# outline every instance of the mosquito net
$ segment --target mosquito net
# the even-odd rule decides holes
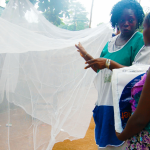
[[[74,45],[80,41],[90,55],[98,58],[105,44],[111,36],[111,29],[108,28],[107,25],[103,24],[96,28],[79,31],[69,31],[56,27],[47,21],[32,5],[28,0],[10,0],[10,1],[5,10],[0,18],[0,101],[0,150],[51,150],[55,143],[67,139],[74,140],[84,137],[90,122],[94,105],[97,98],[97,93],[93,85],[93,79],[96,74],[90,69],[84,71],[85,64],[83,59],[76,50]]]

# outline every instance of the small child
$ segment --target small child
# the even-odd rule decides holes
[[[144,76],[142,80],[135,84],[135,85],[132,89],[131,93],[136,102],[137,104],[138,102],[138,106],[135,106],[136,108],[135,112],[133,114],[129,119],[127,123],[125,128],[122,133],[116,133],[117,136],[119,140],[123,141],[127,140],[127,145],[126,150],[149,150],[150,148],[150,68],[147,73]],[[145,57],[146,61],[150,59],[150,12],[145,18],[143,25],[144,29],[143,33],[145,46],[144,49],[141,49],[140,53],[144,53],[145,54],[139,55],[138,54],[135,62],[144,63],[146,63],[143,58]],[[143,62],[140,61],[143,60]],[[147,56],[146,54],[147,52]]]

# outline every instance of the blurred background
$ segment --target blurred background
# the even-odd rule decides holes
[[[84,30],[82,29],[89,28],[90,22],[91,20],[91,26],[92,28],[97,26],[103,23],[108,23],[110,19],[110,12],[114,4],[115,4],[120,0],[30,0],[30,1],[37,9],[39,11],[46,17],[46,19],[58,27],[73,31]],[[150,0],[138,0],[142,6],[144,10],[145,13],[150,12]],[[6,6],[9,1],[10,0],[0,0],[0,15]]]

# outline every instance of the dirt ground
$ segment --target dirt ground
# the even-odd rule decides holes
[[[26,112],[22,109],[21,108],[11,109],[9,113],[10,125],[12,126],[7,126],[8,122],[8,112],[3,110],[7,110],[7,107],[3,107],[8,105],[2,105],[1,103],[0,112],[0,142],[0,150],[9,150],[7,149],[16,150],[29,150],[34,149],[34,145],[37,148],[35,149],[42,150],[46,149],[50,140],[51,134],[47,134],[47,133],[51,133],[51,126],[47,125],[48,124],[43,123],[36,119],[34,121],[31,116],[26,114]],[[60,142],[55,144],[52,150],[97,150],[97,148],[94,137],[94,132],[95,124],[93,119],[92,117],[90,125],[87,131],[86,136],[82,139],[72,141],[66,140],[64,142]],[[33,132],[36,131],[35,133]],[[34,144],[35,141],[35,145]]]
[[[82,139],[72,141],[66,140],[63,142],[56,143],[53,148],[53,150],[97,150],[97,148],[94,137],[94,130],[95,126],[93,118],[92,117],[90,125],[87,131],[86,136]]]

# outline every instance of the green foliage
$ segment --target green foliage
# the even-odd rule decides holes
[[[34,5],[39,1],[37,0],[30,0],[30,2]]]
[[[10,0],[6,0],[5,3],[7,4],[9,1]]]
[[[37,0],[30,0],[30,1],[33,5],[37,3]],[[5,0],[6,5],[9,1],[10,0]]]
[[[143,33],[143,28],[144,30],[143,25],[142,25],[140,26],[139,27],[137,30],[138,31],[142,33]]]
[[[38,7],[39,5],[38,10],[43,12],[43,14],[46,18],[49,21],[55,25],[60,27],[61,28],[71,30],[81,30],[87,28],[88,26],[89,21],[87,17],[87,12],[86,12],[84,7],[78,2],[75,0],[39,0]]]
[[[69,0],[39,0],[38,7],[39,5],[38,10],[43,12],[43,14],[46,18],[48,20],[53,23],[53,24],[57,26],[63,23],[61,17],[62,19],[65,15],[65,17],[69,17],[69,11],[68,13],[69,5]]]
[[[55,25],[60,27],[61,28],[62,28],[74,31],[77,30],[81,30],[87,28],[88,28],[89,22],[88,17],[87,19],[87,14],[88,14],[83,6],[76,0],[30,0],[31,3],[35,5],[37,2],[38,6],[38,10],[42,12],[46,19]],[[6,0],[6,3],[10,2],[8,1],[10,0]]]
[[[80,3],[75,0],[70,0],[69,11],[70,17],[71,18],[67,19],[64,20],[65,24],[66,25],[62,25],[62,23],[59,27],[70,30],[75,31],[82,30],[86,28],[88,28],[89,24],[89,19],[87,18],[87,14],[88,14],[85,9]]]

